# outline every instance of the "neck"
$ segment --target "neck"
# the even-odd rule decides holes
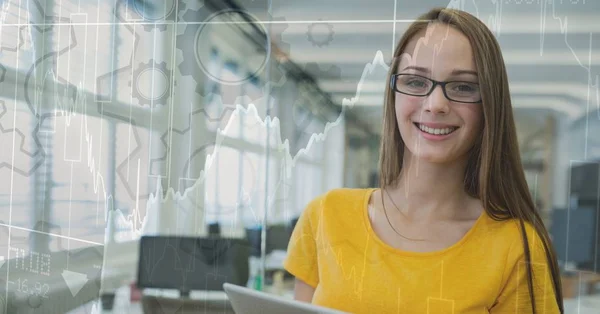
[[[459,217],[465,217],[469,197],[464,189],[464,175],[467,164],[466,160],[450,164],[437,164],[415,159],[405,154],[402,170],[397,184],[388,188],[389,195],[384,195],[387,205],[390,196],[405,216],[412,220],[419,221],[430,221],[444,219],[455,219]]]

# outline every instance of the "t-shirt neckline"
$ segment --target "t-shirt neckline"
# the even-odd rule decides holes
[[[371,236],[377,244],[387,250],[398,255],[418,257],[427,257],[443,255],[455,250],[464,245],[472,236],[482,223],[486,214],[485,209],[483,211],[469,230],[461,239],[450,246],[443,249],[426,252],[409,251],[393,247],[382,240],[374,231],[368,215],[370,197],[377,188],[371,188],[366,191],[362,206],[362,216],[370,238]]]

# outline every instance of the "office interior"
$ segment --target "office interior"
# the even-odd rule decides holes
[[[597,39],[600,3],[589,1],[427,1],[389,0],[369,1],[215,0],[5,0],[1,2],[0,55],[0,230],[0,313],[150,313],[175,312],[189,302],[196,311],[225,313],[228,304],[221,283],[230,282],[293,299],[293,278],[282,268],[290,235],[309,200],[331,189],[376,187],[384,88],[393,48],[411,20],[434,6],[455,6],[477,15],[496,33],[507,66],[521,156],[529,188],[558,252],[566,313],[594,313],[600,306],[600,105]]]

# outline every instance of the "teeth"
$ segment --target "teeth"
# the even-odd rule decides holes
[[[439,135],[445,135],[450,133],[454,131],[456,128],[453,127],[449,128],[444,128],[440,129],[430,128],[426,126],[419,124],[418,123],[418,127],[423,131],[430,134]]]

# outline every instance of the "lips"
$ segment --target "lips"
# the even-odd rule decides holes
[[[449,124],[429,123],[420,123],[414,122],[414,125],[423,132],[432,135],[443,136],[451,134],[459,128],[458,126],[448,125]]]

